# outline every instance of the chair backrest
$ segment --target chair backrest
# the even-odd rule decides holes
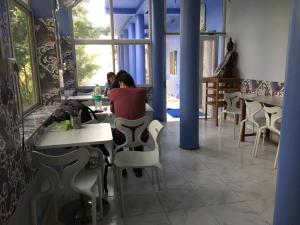
[[[155,147],[154,151],[156,151],[160,159],[160,147],[159,142],[160,144],[160,139],[161,133],[163,129],[163,125],[157,120],[154,120],[149,124],[148,129],[148,130],[154,141]]]
[[[88,150],[84,148],[80,148],[76,150],[59,156],[55,156],[44,154],[40,152],[34,151],[32,152],[32,156],[35,164],[44,177],[48,177],[47,178],[50,184],[50,190],[46,190],[52,193],[54,192],[59,193],[63,193],[67,191],[77,191],[75,185],[74,181],[76,176],[82,168],[86,165],[88,161],[90,156]]]
[[[240,99],[242,96],[241,92],[234,92],[230,93],[224,93],[224,99],[226,103],[226,110],[232,112],[240,111],[240,107],[239,109],[238,105],[240,101]]]
[[[255,122],[256,122],[255,117],[257,113],[261,111],[263,107],[262,107],[261,103],[256,101],[251,101],[253,102],[245,100],[246,108],[247,119],[250,121]]]
[[[264,106],[265,115],[266,121],[266,125],[269,129],[279,133],[280,132],[277,126],[276,127],[276,122],[281,119],[282,115],[282,108],[277,106],[273,107],[270,107]]]
[[[128,147],[130,148],[139,146],[144,144],[144,143],[141,139],[142,132],[147,128],[148,122],[148,118],[149,117],[145,116],[135,120],[130,120],[122,118],[115,118],[114,124],[115,124],[116,129],[123,133],[126,139],[125,143],[119,146],[116,147],[118,148],[124,147]]]

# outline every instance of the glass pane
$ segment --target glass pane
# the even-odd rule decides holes
[[[178,35],[166,35],[166,87],[167,103],[167,107],[172,108],[179,108],[180,100],[179,101],[180,95],[180,36]]]
[[[109,1],[100,0],[82,0],[79,4],[72,9],[73,20],[73,24],[74,38],[77,39],[111,39],[109,5]]]
[[[149,66],[149,46],[147,45],[116,45],[115,48],[116,55],[115,60],[115,64],[116,72],[120,70],[125,70],[129,72],[132,76],[134,79],[136,84],[141,85],[148,84],[150,83]]]
[[[101,85],[105,85],[106,81],[106,74],[111,71],[113,71],[112,49],[111,45],[75,45],[76,54],[77,70],[78,86],[94,86],[97,84]]]
[[[130,0],[132,1],[124,0],[113,0],[113,5],[114,29],[116,39],[142,39],[149,38],[149,0]]]
[[[36,103],[37,103],[37,98],[34,85],[33,73],[30,46],[28,21],[29,19],[27,14],[19,8],[11,3],[9,3],[9,9],[11,28],[13,43],[14,54],[18,65],[20,70],[19,76],[20,84],[20,88],[23,105],[23,109],[25,110]]]

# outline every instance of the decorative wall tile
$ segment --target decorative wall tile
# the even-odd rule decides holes
[[[283,96],[284,94],[284,83],[279,82],[267,81],[257,80],[243,79],[241,85],[241,91],[244,93],[248,94],[252,94],[262,96]]]
[[[34,21],[35,26],[36,42],[37,56],[38,66],[40,78],[40,85],[43,103],[46,104],[58,98],[60,89],[59,88],[58,62],[58,58],[56,40],[56,35],[55,28],[56,30],[55,20],[51,18],[45,19],[40,18],[36,18]]]
[[[15,86],[16,74],[7,74],[7,76],[1,76],[0,79],[0,225],[6,225],[9,219],[14,212],[17,204],[21,197],[26,187],[26,176],[24,170],[23,152],[21,146],[21,141],[19,131],[17,115],[16,88]],[[0,58],[6,58],[11,57],[11,49],[9,36],[8,15],[6,9],[6,1],[0,0]]]

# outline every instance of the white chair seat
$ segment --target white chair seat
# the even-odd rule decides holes
[[[74,181],[76,188],[77,188],[84,193],[88,193],[90,195],[97,195],[98,197],[98,190],[97,186],[98,182],[98,172],[95,168],[95,170],[89,170],[81,171],[77,176]]]
[[[116,154],[114,161],[114,164],[118,167],[125,168],[129,167],[140,168],[156,165],[160,167],[160,163],[158,163],[159,159],[157,158],[157,154],[153,151],[142,152],[132,151],[124,151]]]

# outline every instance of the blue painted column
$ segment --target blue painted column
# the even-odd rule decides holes
[[[124,53],[123,56],[124,67],[123,69],[127,71],[129,71],[129,45],[124,45],[123,48]],[[125,30],[124,33],[123,37],[125,38],[123,39],[127,39],[128,37],[128,30]]]
[[[166,59],[165,54],[166,56],[165,29],[165,0],[152,0],[152,26],[153,24],[152,31],[152,57],[153,79],[153,98],[154,118],[162,121],[166,121],[166,65],[165,61]]]
[[[131,74],[135,81],[136,83],[136,52],[135,45],[129,45],[129,73]],[[128,27],[128,35],[129,39],[135,39],[135,25],[134,23],[130,23]]]
[[[199,73],[199,59],[200,21],[200,0],[180,1],[180,25],[180,55],[180,107],[181,111],[180,120],[180,147],[184,149],[199,149]]]
[[[299,214],[300,210],[300,150],[300,140],[299,136],[300,132],[300,122],[299,118],[300,112],[299,96],[298,98],[300,79],[299,74],[300,70],[300,0],[292,0],[289,39],[287,61],[286,72],[285,89],[284,106],[281,130],[280,149],[278,167],[274,219],[274,225],[296,225],[300,224]]]
[[[143,45],[137,45],[136,48],[136,80],[137,84],[145,84],[145,46]],[[137,14],[136,17],[136,23],[135,27],[136,39],[144,39],[145,37],[145,28],[144,15],[142,14]]]

